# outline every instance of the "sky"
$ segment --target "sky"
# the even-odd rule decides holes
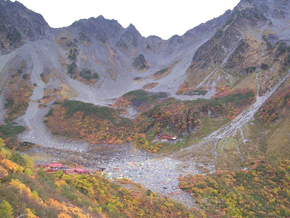
[[[68,26],[80,19],[84,19],[92,17],[97,17],[102,14],[107,19],[112,19],[116,20],[125,28],[129,26],[131,22],[141,34],[146,37],[153,35],[159,36],[163,39],[167,39],[174,35],[182,35],[188,30],[193,28],[198,25],[221,15],[228,9],[232,9],[238,4],[240,0],[142,0],[144,1],[138,0],[17,0],[33,11],[41,14],[50,26],[55,28]]]

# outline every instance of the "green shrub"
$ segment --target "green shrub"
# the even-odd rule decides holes
[[[19,165],[23,166],[25,165],[25,161],[23,157],[17,152],[12,152],[11,157],[10,155],[10,160],[18,164]]]
[[[28,77],[28,74],[23,74],[22,78],[25,79],[29,78]]]
[[[287,58],[286,63],[288,65],[290,65],[290,53]]]
[[[0,217],[5,218],[13,218],[13,209],[11,205],[6,201],[4,200],[1,204],[0,213]]]
[[[104,43],[107,41],[107,37],[105,36],[101,36],[100,39],[101,42]]]
[[[70,51],[68,58],[73,61],[75,61],[78,53],[78,50],[74,48],[75,49],[70,49],[70,50],[69,53]]]
[[[4,136],[11,137],[17,136],[18,134],[24,131],[25,131],[25,127],[23,126],[14,126],[11,124],[4,124],[6,125],[1,125],[0,128],[0,133],[4,135]]]
[[[83,70],[80,72],[80,76],[85,79],[87,80],[91,80],[93,78],[92,75],[91,71],[87,69],[84,69],[86,70]]]
[[[215,38],[220,38],[222,36],[223,32],[221,29],[218,29],[218,30],[215,35]]]
[[[80,74],[81,77],[87,80],[96,79],[100,78],[99,77],[98,73],[94,72],[95,73],[90,72],[92,71],[88,69],[85,69],[81,71]]]
[[[264,70],[270,69],[269,68],[268,64],[262,63],[261,65],[261,69]]]
[[[279,56],[287,51],[287,44],[285,42],[281,42],[278,47],[277,49],[278,53],[276,56],[278,59]]]
[[[89,115],[95,115],[104,119],[113,120],[113,118],[118,112],[115,110],[111,108],[106,107],[96,106],[90,103],[86,103],[79,101],[73,101],[67,100],[61,105],[67,108],[68,110],[66,114],[69,117],[73,116],[73,114],[79,111],[84,112],[84,116]]]
[[[132,80],[137,81],[142,80],[142,78],[140,77],[136,77]]]
[[[79,39],[82,41],[86,41],[91,42],[90,38],[86,35],[84,33],[80,32],[79,35]]]
[[[10,42],[15,43],[15,42],[19,42],[22,38],[22,37],[18,30],[14,28],[12,29],[7,33],[6,38],[10,40]]]
[[[74,42],[70,41],[71,42],[67,43],[67,47],[76,47],[77,46]],[[73,40],[76,42],[78,41]]]
[[[287,44],[285,42],[281,42],[279,45],[277,50],[282,53],[286,52],[287,48]]]
[[[256,71],[256,67],[249,67],[245,69],[246,73],[248,74],[252,73]]]
[[[148,196],[152,193],[153,193],[149,188],[146,192],[146,196]]]
[[[145,69],[146,67],[147,66],[143,63],[140,67],[140,69]]]
[[[12,108],[15,103],[13,98],[11,97],[10,97],[6,99],[5,106],[4,104],[5,109],[9,109]]]
[[[131,100],[143,100],[147,99],[148,95],[146,91],[142,90],[133,90],[135,91],[131,91],[123,95],[123,97],[127,97],[134,98]]]
[[[184,94],[187,95],[191,95],[189,96],[194,95],[204,95],[209,91],[203,90],[196,90],[192,91]]]
[[[208,105],[213,106],[225,104],[232,103],[236,106],[241,106],[245,104],[245,101],[249,100],[250,98],[254,98],[254,92],[251,91],[245,94],[240,93],[236,93],[231,95],[229,95],[219,98],[213,99],[215,100],[210,100],[210,103],[209,101]]]
[[[76,63],[72,63],[72,64],[68,66],[68,73],[71,74],[75,74],[77,71],[77,67]]]
[[[95,79],[99,79],[99,74],[95,72],[94,74],[93,72],[93,76]]]
[[[164,74],[162,73],[165,73],[168,69],[169,68],[164,68],[160,70],[155,73],[154,76],[159,76]]]

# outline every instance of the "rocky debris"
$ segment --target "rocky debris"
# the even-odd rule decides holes
[[[179,182],[178,178],[180,175],[176,168],[177,164],[176,160],[168,158],[147,159],[135,157],[136,158],[129,159],[119,162],[114,162],[107,165],[105,172],[106,176],[110,179],[121,179],[126,178],[133,181],[141,184],[145,187],[151,190],[173,199],[181,202],[190,207],[194,206],[194,200],[191,195],[179,189]]]

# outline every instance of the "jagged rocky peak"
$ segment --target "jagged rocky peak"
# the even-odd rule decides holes
[[[136,48],[137,47],[138,47],[140,41],[142,37],[142,36],[139,32],[135,27],[133,24],[130,24],[125,30],[120,39],[117,43],[117,46],[122,50],[126,50],[131,46]]]
[[[31,41],[34,41],[38,39],[42,38],[46,36],[47,32],[50,28],[46,21],[44,19],[41,15],[32,11],[28,9],[22,4],[16,1],[17,2],[6,1],[2,0],[0,5],[0,11],[1,21],[2,25],[14,26],[20,33],[23,37]]]
[[[285,19],[290,16],[289,15],[290,5],[290,1],[288,0],[242,0],[238,6],[236,7],[254,7],[265,13],[263,14],[269,17],[281,19]]]
[[[134,25],[132,23],[126,28],[126,32],[132,34],[140,34]]]
[[[172,36],[169,40],[169,44],[181,44],[185,43],[181,36],[177,35]]]
[[[92,17],[88,19],[82,19],[73,23],[69,28],[75,30],[79,33],[84,34],[90,37],[92,37],[104,43],[109,40],[109,39],[118,37],[122,32],[124,30],[122,26],[115,20],[113,20],[105,19],[101,14],[100,16],[96,18]]]
[[[243,28],[254,27],[258,25],[260,25],[268,21],[268,20],[264,13],[257,6],[253,4],[251,0],[243,0],[235,7],[231,15],[226,24],[229,25],[234,26],[239,29]]]
[[[211,34],[219,28],[223,26],[231,15],[232,10],[227,10],[224,14],[205,23],[203,23],[197,26],[192,29],[188,30],[182,37],[186,41],[198,38],[205,34]]]
[[[245,10],[248,14],[250,11],[253,17],[249,17],[254,21],[253,25],[256,25],[255,21],[259,20],[260,21],[268,21],[269,25],[267,29],[267,33],[263,33],[263,37],[266,37],[268,42],[269,42],[273,45],[281,40],[289,41],[290,33],[289,28],[290,30],[290,22],[289,24],[290,16],[290,0],[266,0],[268,1],[260,0],[242,0],[237,6],[236,8],[238,12],[242,11],[245,16]],[[271,29],[271,31],[268,30]]]
[[[261,56],[258,49],[260,36],[258,36],[262,28],[270,22],[268,18],[264,15],[262,11],[253,4],[253,1],[247,0],[243,0],[235,7],[233,11],[226,11],[222,24],[222,25],[211,27],[216,29],[215,34],[205,43],[199,48],[193,57],[192,63],[188,70],[188,75],[187,84],[192,87],[196,87],[200,84],[202,84],[202,79],[217,72],[220,67],[226,72],[234,74],[246,75],[252,73],[256,68]],[[196,80],[196,75],[200,75],[200,80]],[[207,22],[207,28],[210,28],[210,24]],[[216,24],[212,20],[211,25]],[[205,26],[202,31],[206,31]]]
[[[28,9],[23,5],[17,1],[15,2],[0,0],[0,53],[4,54],[10,52],[26,43],[26,41],[34,41],[40,39],[46,38],[50,30],[49,26],[42,16]]]

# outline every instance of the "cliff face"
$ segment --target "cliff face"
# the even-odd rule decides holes
[[[47,37],[49,30],[49,26],[40,14],[37,14],[32,11],[28,9],[20,3],[18,2],[13,3],[13,2],[1,0],[0,3],[0,33],[1,45],[0,49],[2,53],[6,53],[12,50],[21,46],[27,41],[35,41]]]

